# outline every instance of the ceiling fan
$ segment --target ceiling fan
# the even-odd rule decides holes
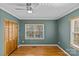
[[[40,4],[36,3],[26,3],[24,4],[18,4],[16,5],[21,7],[19,8],[20,7],[14,9],[18,10],[25,10],[29,13],[32,13],[35,8]],[[24,8],[23,9],[23,7],[24,7]]]

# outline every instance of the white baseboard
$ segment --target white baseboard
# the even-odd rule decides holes
[[[22,44],[17,47],[24,46],[57,46],[57,44]]]
[[[71,55],[58,45],[56,46],[59,47],[63,52],[69,56],[71,56]]]
[[[60,49],[66,54],[69,56],[72,56],[68,53],[62,48],[57,44],[22,44],[17,47],[24,46],[56,46]]]

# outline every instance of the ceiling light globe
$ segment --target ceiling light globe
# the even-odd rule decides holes
[[[27,11],[28,13],[32,13],[32,11],[30,10]]]

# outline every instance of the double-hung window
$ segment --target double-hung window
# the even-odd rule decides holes
[[[73,46],[78,49],[79,49],[79,18],[74,18],[76,19],[71,20],[71,42],[72,46]]]
[[[25,24],[25,39],[44,39],[44,24]]]

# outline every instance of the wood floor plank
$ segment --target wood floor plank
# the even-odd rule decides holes
[[[10,56],[67,56],[63,51],[56,46],[22,46],[20,47],[13,52]]]

